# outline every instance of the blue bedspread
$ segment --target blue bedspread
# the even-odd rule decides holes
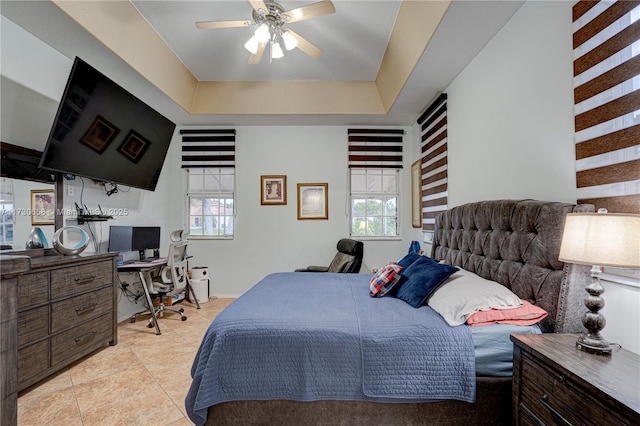
[[[193,364],[191,373],[193,380],[186,399],[186,410],[196,425],[205,423],[209,406],[228,401],[282,399],[301,401],[324,400],[362,400],[389,402],[423,402],[447,399],[475,402],[475,384],[474,347],[469,327],[451,327],[429,307],[414,308],[402,301],[391,297],[373,298],[369,296],[369,275],[359,274],[301,273],[287,272],[268,275],[219,314],[206,332]]]

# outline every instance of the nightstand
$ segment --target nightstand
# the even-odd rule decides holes
[[[514,344],[513,385],[512,391],[513,425],[622,425],[640,425],[640,356],[624,349],[615,352],[610,356],[595,355],[580,351],[574,346],[578,335],[558,334],[549,333],[540,335],[511,335]]]

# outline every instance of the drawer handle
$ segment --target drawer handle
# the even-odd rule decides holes
[[[82,336],[76,337],[75,340],[76,343],[80,344],[84,343],[84,342],[92,339],[97,333],[97,331],[93,330],[92,331]]]
[[[76,314],[79,315],[80,315],[88,311],[95,309],[97,305],[96,303],[90,303],[90,304],[80,307],[75,308]]]
[[[80,285],[89,283],[93,281],[96,277],[95,273],[81,277],[78,277],[74,279],[76,284]]]
[[[550,411],[553,416],[560,420],[565,424],[567,425],[571,425],[571,423],[566,419],[556,410],[549,404],[547,394],[544,394],[539,400],[542,405]]]

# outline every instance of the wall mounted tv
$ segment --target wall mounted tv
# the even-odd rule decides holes
[[[175,124],[85,62],[76,57],[39,165],[41,168],[153,191],[156,186],[174,130]]]

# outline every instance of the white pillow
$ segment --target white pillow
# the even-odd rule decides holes
[[[461,269],[446,281],[433,293],[428,301],[428,305],[441,315],[451,327],[465,323],[468,317],[479,310],[494,309],[507,309],[519,307],[523,304],[519,297],[504,286],[496,282],[485,279],[468,271]]]

